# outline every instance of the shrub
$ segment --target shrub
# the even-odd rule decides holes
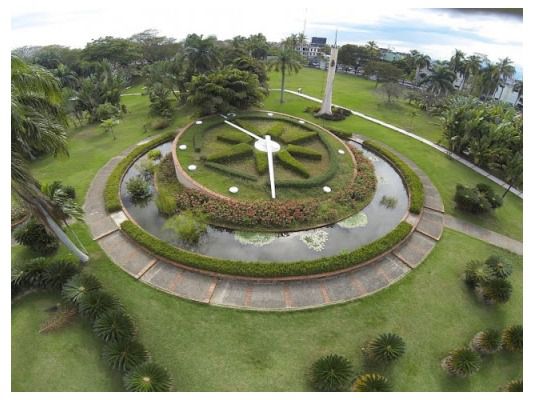
[[[354,382],[351,389],[355,392],[391,392],[392,388],[387,378],[379,374],[373,373],[367,373],[358,376]]]
[[[346,139],[350,139],[352,137],[353,133],[340,130],[336,129],[331,129],[331,128],[328,130],[340,138],[346,140]]]
[[[450,352],[448,356],[442,360],[441,365],[449,374],[462,377],[470,376],[479,370],[481,365],[481,359],[478,353],[467,348],[460,348]]]
[[[45,271],[45,284],[46,288],[57,290],[61,290],[64,284],[68,281],[74,276],[80,272],[80,269],[77,263],[72,260],[68,259],[57,259],[50,261]]]
[[[207,167],[235,177],[241,178],[246,180],[257,181],[257,177],[251,174],[247,173],[235,168],[229,167],[225,165],[209,161],[205,161],[204,164]]]
[[[143,345],[136,341],[122,341],[106,343],[103,348],[102,353],[102,357],[107,364],[113,369],[124,372],[132,369],[143,363],[147,362],[150,358],[148,353],[143,346]]]
[[[172,382],[169,373],[162,367],[157,364],[150,362],[148,362],[137,366],[130,370],[124,377],[124,385],[126,390],[132,392],[167,392],[171,390],[172,386]]]
[[[502,197],[496,194],[495,193],[491,186],[488,185],[483,183],[480,183],[476,185],[476,187],[481,194],[483,194],[489,203],[492,209],[498,208],[502,206],[503,202],[503,201]]]
[[[513,352],[523,352],[523,329],[522,325],[514,325],[508,327],[503,330],[502,335],[502,340],[503,348],[508,351]]]
[[[149,183],[141,176],[136,176],[131,178],[127,182],[126,186],[128,192],[134,201],[139,201],[147,199],[151,196],[151,191]]]
[[[424,189],[421,181],[417,174],[402,160],[392,152],[380,146],[373,142],[366,140],[363,144],[364,147],[377,153],[384,157],[398,169],[409,190],[410,200],[410,211],[416,214],[420,214],[424,205]]]
[[[252,155],[253,151],[253,147],[246,143],[240,143],[226,149],[216,152],[207,156],[206,159],[208,161],[231,161],[236,160],[248,155]]]
[[[110,119],[119,115],[120,113],[120,109],[112,104],[110,103],[104,103],[97,106],[94,119],[96,121],[101,121]]]
[[[155,168],[156,166],[152,160],[148,159],[145,159],[141,161],[140,162],[136,167],[137,170],[141,176],[145,181],[149,181],[153,176],[155,172]]]
[[[476,351],[483,354],[488,354],[496,352],[500,350],[502,345],[501,334],[497,331],[492,329],[488,329],[477,333],[474,337],[471,342],[471,348]]]
[[[381,238],[354,251],[310,261],[301,261],[282,263],[251,262],[216,259],[180,249],[161,240],[146,232],[130,221],[126,221],[121,224],[121,231],[151,252],[169,260],[205,270],[233,275],[241,275],[261,277],[273,277],[297,275],[307,275],[333,271],[359,264],[375,257],[390,249],[401,241],[411,232],[412,226],[404,220],[392,231]]]
[[[77,304],[84,297],[90,292],[101,288],[101,284],[95,276],[83,273],[72,276],[64,285],[63,284],[62,293],[63,298],[67,300]]]
[[[276,153],[276,156],[280,162],[288,168],[297,173],[307,179],[310,175],[305,165],[300,162],[293,157],[285,148]]]
[[[348,386],[353,374],[352,366],[348,359],[342,356],[334,354],[330,354],[319,359],[312,365],[312,384],[314,389],[318,391],[329,392],[336,392],[345,390]]]
[[[307,158],[315,160],[320,160],[322,157],[321,153],[309,148],[301,146],[290,144],[289,144],[287,148],[287,150],[291,155],[295,156],[299,156],[303,158]]]
[[[250,136],[242,132],[233,130],[234,131],[226,131],[218,135],[217,136],[217,140],[228,143],[232,144],[245,143],[251,143],[254,139]]]
[[[482,283],[491,279],[491,273],[486,264],[479,260],[472,260],[467,263],[465,270],[465,281],[470,288],[474,288],[478,286]]]
[[[143,145],[138,146],[123,159],[119,163],[111,173],[107,180],[104,192],[104,201],[106,209],[109,213],[121,210],[121,206],[119,194],[120,184],[122,177],[128,168],[137,158],[148,150],[160,144],[172,139],[175,133],[169,133],[155,139]]]
[[[29,248],[33,251],[41,255],[49,255],[55,252],[59,248],[59,243],[56,238],[48,233],[44,225],[37,223],[34,219],[30,219],[29,221],[21,225],[14,230],[13,235],[16,242]]]
[[[120,305],[117,299],[111,295],[98,289],[99,290],[92,290],[82,296],[78,300],[78,304],[81,315],[92,321],[95,320],[107,312],[112,310],[119,309]]]
[[[337,107],[332,107],[331,112],[332,110],[332,114],[316,114],[320,111],[320,107],[318,107],[313,109],[314,115],[317,118],[326,119],[324,120],[340,121],[351,115],[351,111],[343,108]]]
[[[161,150],[157,149],[153,149],[148,152],[148,158],[151,160],[159,160],[162,156]]]
[[[521,379],[516,379],[512,380],[504,386],[503,390],[507,392],[523,392],[523,380]]]
[[[495,195],[491,188],[486,185],[479,184],[475,187],[471,188],[458,184],[456,187],[456,192],[454,198],[457,208],[471,213],[478,214],[487,212],[502,205],[502,199]]]
[[[499,278],[494,278],[480,283],[481,294],[483,298],[487,303],[492,304],[499,304],[506,303],[510,299],[512,292],[512,286],[510,282],[505,279]]]
[[[167,220],[164,225],[164,229],[171,230],[173,231],[184,241],[191,244],[197,244],[200,238],[206,231],[205,217],[201,216],[190,211],[186,211]]]
[[[97,337],[101,338],[106,342],[128,342],[132,340],[135,335],[135,326],[130,316],[119,310],[110,310],[97,318],[94,323],[93,329]]]
[[[401,357],[405,351],[405,343],[399,335],[391,333],[386,333],[381,335],[370,341],[365,349],[365,353],[369,359],[369,360],[381,362],[391,362]]]
[[[254,150],[255,161],[255,165],[257,172],[261,175],[265,173],[268,169],[268,158],[267,153],[260,151]]]
[[[289,130],[288,130],[281,135],[280,140],[288,144],[302,143],[315,138],[318,136],[318,132],[314,131]]]
[[[175,214],[177,210],[176,200],[172,195],[165,193],[159,192],[155,199],[155,203],[160,213],[167,216],[170,216]]]
[[[11,274],[11,285],[14,290],[18,290],[26,288],[46,288],[47,275],[46,270],[48,265],[47,260],[43,257],[39,257],[20,263],[16,264],[12,267]]]
[[[494,277],[503,279],[508,278],[511,274],[513,270],[512,266],[508,260],[503,258],[499,256],[494,255],[489,257],[486,261],[486,266],[487,264],[489,270]]]
[[[68,198],[72,200],[75,200],[76,196],[75,188],[73,186],[67,185],[63,185],[62,190],[63,188],[63,191],[67,197]]]
[[[170,126],[170,122],[168,118],[155,118],[151,123],[150,125],[152,129],[157,130],[161,130],[169,127]]]

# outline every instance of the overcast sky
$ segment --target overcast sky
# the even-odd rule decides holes
[[[59,44],[72,47],[84,47],[88,41],[107,35],[125,37],[147,29],[156,29],[162,34],[182,40],[188,33],[213,34],[221,39],[261,32],[271,41],[277,41],[291,33],[302,32],[307,14],[306,36],[325,36],[331,44],[338,28],[338,43],[364,43],[373,39],[380,46],[404,52],[414,48],[436,59],[448,59],[456,47],[470,54],[477,53],[485,54],[494,61],[509,56],[519,68],[523,65],[522,42],[522,18],[494,14],[464,13],[441,9],[403,9],[386,7],[374,8],[356,8],[356,0],[343,5],[338,1],[329,2],[325,0],[318,3],[308,0],[298,5],[286,0],[281,7],[274,6],[274,0],[257,2],[249,1],[218,1],[207,7],[205,1],[179,1],[147,0],[140,4],[133,1],[93,0],[85,2],[41,1],[16,0],[12,2],[11,27],[11,46]],[[339,6],[324,7],[331,3]]]

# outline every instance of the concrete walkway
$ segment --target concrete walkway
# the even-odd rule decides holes
[[[209,275],[208,273],[186,270],[154,256],[130,240],[120,231],[119,224],[127,218],[122,211],[111,215],[106,214],[103,198],[103,191],[108,177],[114,168],[127,152],[125,151],[119,156],[113,158],[98,172],[90,186],[84,207],[86,214],[85,219],[94,238],[114,263],[136,279],[170,294],[195,301],[219,306],[266,311],[281,311],[313,308],[350,301],[372,294],[393,284],[419,265],[428,255],[441,237],[444,225],[443,206],[439,194],[425,174],[410,161],[410,165],[420,174],[426,195],[425,207],[421,216],[410,215],[409,222],[419,221],[415,232],[396,250],[358,269],[325,278],[309,279],[301,279],[289,281],[258,281],[226,277],[222,278]]]
[[[506,190],[509,185],[500,179],[492,175],[463,158],[445,148],[434,143],[429,140],[390,124],[357,111],[349,109],[350,110],[352,114],[369,121],[390,129],[421,142],[450,157],[478,173],[479,174],[489,179]],[[285,92],[293,94],[314,102],[321,103],[321,99],[295,91],[286,89]],[[515,188],[511,188],[510,191],[514,194],[523,199],[523,193]],[[348,109],[349,108],[343,106],[334,104],[334,106]],[[281,89],[269,89],[278,91]]]

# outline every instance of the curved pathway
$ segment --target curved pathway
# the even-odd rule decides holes
[[[103,193],[107,179],[117,164],[132,148],[111,159],[98,173],[90,185],[84,208],[86,214],[85,218],[93,237],[116,265],[135,278],[158,289],[180,297],[200,302],[219,306],[267,311],[295,310],[319,307],[353,300],[369,295],[387,287],[403,277],[422,262],[431,251],[442,235],[444,224],[443,205],[439,194],[426,175],[409,160],[404,158],[421,177],[424,187],[426,197],[424,210],[421,216],[410,215],[408,221],[414,224],[418,223],[415,231],[403,244],[393,251],[357,269],[328,277],[311,279],[305,278],[288,281],[259,281],[226,277],[219,277],[184,269],[155,257],[131,241],[119,229],[120,223],[127,218],[123,212],[107,214],[103,199]]]
[[[412,138],[425,144],[442,153],[443,153],[497,184],[502,188],[507,189],[508,185],[507,183],[483,170],[467,160],[450,151],[444,147],[436,144],[427,139],[426,139],[408,131],[362,113],[340,105],[332,104],[335,106],[344,108],[350,111],[352,114],[369,121],[385,127]],[[293,94],[314,102],[322,103],[321,99],[295,91],[286,89],[285,92]],[[509,190],[514,194],[523,199],[523,193],[515,188],[513,187]],[[270,89],[273,90],[278,91],[281,89]]]

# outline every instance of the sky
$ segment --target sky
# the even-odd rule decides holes
[[[522,50],[523,25],[521,16],[504,15],[492,13],[469,13],[445,9],[404,8],[392,7],[380,1],[381,7],[356,7],[357,1],[344,2],[337,0],[334,7],[328,7],[329,2],[308,0],[277,3],[273,0],[257,2],[240,0],[212,2],[208,7],[206,1],[173,1],[153,0],[140,2],[130,1],[93,0],[89,2],[41,1],[18,0],[12,2],[11,23],[11,48],[27,45],[58,44],[73,47],[84,47],[87,42],[106,35],[127,37],[146,29],[155,29],[164,35],[182,40],[188,33],[213,34],[221,40],[261,32],[271,41],[277,41],[293,33],[303,32],[305,20],[305,33],[307,37],[318,36],[327,37],[330,44],[333,40],[338,29],[338,44],[352,43],[362,44],[370,40],[376,41],[380,47],[401,51],[416,49],[436,59],[449,59],[456,47],[469,54],[478,53],[486,55],[494,61],[508,56],[514,61],[520,78],[524,60]]]

